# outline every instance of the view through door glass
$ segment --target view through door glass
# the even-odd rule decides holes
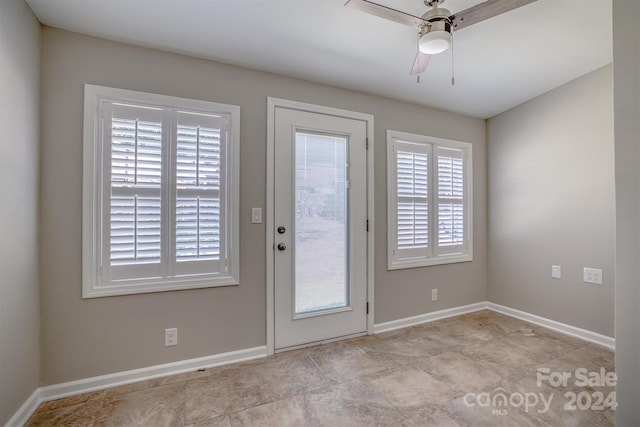
[[[348,203],[346,190],[348,177],[347,165],[348,137],[296,131],[295,139],[295,314],[301,314],[349,306],[348,241]]]

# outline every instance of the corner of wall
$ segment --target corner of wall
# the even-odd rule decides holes
[[[0,1],[0,66],[3,70],[0,80],[1,105],[0,126],[3,132],[0,142],[0,181],[12,184],[0,186],[0,236],[0,270],[3,274],[0,288],[0,372],[0,425],[13,420],[37,392],[40,382],[40,308],[39,299],[40,287],[38,269],[38,233],[40,122],[40,74],[41,32],[39,23],[24,0]]]
[[[613,98],[611,66],[607,65],[488,120],[487,128],[488,154],[488,297],[489,301],[609,336],[614,334],[614,293],[615,201],[613,117]],[[604,273],[604,285],[594,285],[583,282],[584,267],[600,268]],[[551,265],[562,265],[562,276],[559,280],[551,277]]]

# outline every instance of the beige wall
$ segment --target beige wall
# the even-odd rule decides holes
[[[42,113],[41,271],[42,313],[42,381],[45,385],[266,344],[265,303],[265,226],[250,224],[250,207],[265,207],[266,105],[269,96],[369,113],[375,116],[376,255],[375,322],[379,323],[441,309],[486,300],[486,240],[485,125],[483,121],[374,96],[193,58],[101,40],[46,27],[43,32]],[[81,224],[83,87],[86,83],[241,105],[241,218],[240,227],[241,257],[240,286],[232,287],[81,300]],[[471,263],[392,272],[386,272],[385,132],[389,128],[474,143],[475,193],[475,260]],[[163,347],[163,328],[179,327],[179,347]],[[432,287],[439,287],[440,302],[430,303]]]
[[[488,293],[489,301],[609,336],[614,336],[614,168],[612,66],[606,66],[489,120],[487,125],[489,184],[489,242]],[[603,268],[604,282],[602,286],[582,283],[583,267]],[[562,279],[551,279],[551,264],[562,265]]]
[[[0,4],[0,95],[0,224],[0,425],[4,425],[15,412],[39,385],[40,361],[39,336],[38,249],[38,221],[39,101],[40,42],[40,26],[23,0],[2,0]]]
[[[616,343],[616,370],[618,375],[616,425],[623,426],[640,425],[640,340],[640,236],[640,3],[635,0],[614,0],[613,5],[614,52],[615,144],[616,194],[616,303],[615,321]]]

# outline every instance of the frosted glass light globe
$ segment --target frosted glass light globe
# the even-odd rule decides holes
[[[444,30],[438,30],[434,31],[431,31],[421,36],[419,43],[419,48],[422,53],[429,54],[437,54],[446,51],[450,47],[451,43],[451,35],[448,31]]]

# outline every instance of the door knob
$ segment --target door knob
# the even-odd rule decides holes
[[[287,229],[283,226],[279,226],[277,229],[277,232],[280,234],[284,234],[286,230]]]
[[[286,245],[283,243],[278,243],[277,245],[277,249],[280,251],[282,251],[286,250]]]

